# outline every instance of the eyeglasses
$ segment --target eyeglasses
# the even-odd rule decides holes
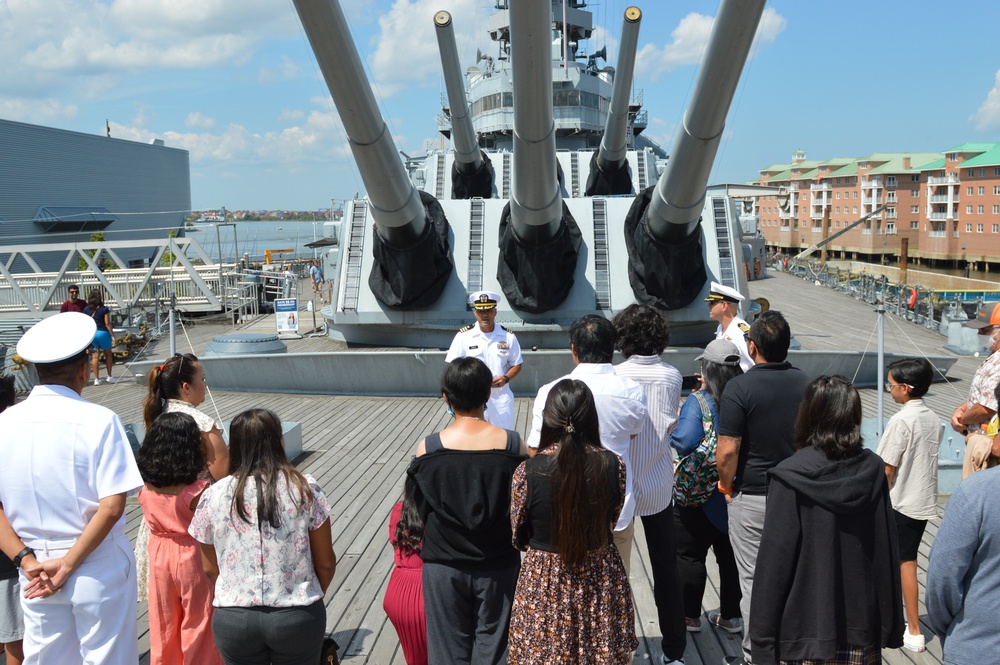
[[[886,383],[885,386],[886,391],[891,393],[894,388],[902,386],[908,386],[912,391],[913,386],[909,384],[898,384]]]
[[[755,341],[750,338],[749,333],[744,333],[744,338],[745,342],[749,343]]]

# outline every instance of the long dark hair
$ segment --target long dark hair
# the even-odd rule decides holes
[[[717,408],[721,403],[721,396],[726,385],[731,379],[744,373],[740,365],[725,365],[703,360],[701,366],[701,373],[705,384],[705,388],[713,400]]]
[[[411,476],[407,475],[404,484],[401,516],[397,523],[392,544],[405,555],[419,555],[422,549],[423,530],[424,526],[415,504],[416,482]]]
[[[180,399],[182,384],[187,383],[193,383],[199,364],[198,358],[193,354],[178,354],[167,359],[163,364],[152,368],[149,374],[148,383],[148,392],[144,402],[144,421],[147,428],[163,413],[167,399]]]
[[[90,308],[92,314],[96,314],[98,308],[104,305],[103,294],[99,288],[94,288],[89,292],[87,300],[88,307]]]
[[[188,485],[194,482],[206,466],[205,456],[200,431],[195,421],[190,415],[183,413],[167,413],[160,416],[149,429],[135,457],[143,481],[154,487],[164,487],[180,484]]]
[[[543,416],[539,450],[557,445],[555,474],[552,485],[553,532],[558,553],[567,567],[573,569],[582,565],[589,550],[608,545],[608,486],[609,456],[591,453],[588,449],[601,449],[599,421],[593,396],[588,386],[579,380],[563,379],[553,386],[547,398]]]
[[[822,451],[829,460],[843,459],[857,452],[862,446],[861,426],[862,418],[862,406],[858,392],[846,377],[824,375],[817,378],[808,385],[799,409],[796,425],[796,445],[798,449],[813,446]]]
[[[282,431],[280,419],[270,409],[252,408],[238,415],[230,424],[230,471],[237,481],[231,511],[248,524],[253,524],[244,500],[244,494],[248,482],[253,482],[256,488],[257,504],[256,524],[260,529],[266,521],[273,529],[281,526],[281,509],[277,494],[279,477],[283,475],[287,483],[298,491],[298,505],[300,509],[312,502],[313,495],[305,477],[297,471],[288,459],[282,441]]]

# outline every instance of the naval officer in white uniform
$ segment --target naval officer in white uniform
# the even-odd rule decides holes
[[[737,315],[738,303],[745,300],[744,296],[734,289],[711,281],[709,296],[704,299],[708,304],[710,318],[719,322],[716,334],[716,339],[725,339],[734,343],[740,350],[740,365],[744,372],[748,370],[755,364],[749,354],[746,337],[750,327],[746,321]]]
[[[513,430],[515,426],[514,399],[509,383],[521,371],[522,359],[519,344],[514,334],[503,327],[495,324],[497,308],[502,296],[494,292],[476,291],[468,297],[478,322],[463,328],[456,334],[446,356],[446,362],[463,357],[477,357],[489,367],[494,377],[491,394],[484,418],[493,425],[506,429]]]
[[[88,380],[88,352],[97,328],[92,318],[73,312],[57,314],[33,326],[16,345],[19,356],[36,365],[40,382],[23,402],[0,413],[0,547],[19,568],[25,631],[23,645],[26,665],[73,663],[120,665],[138,663],[135,560],[124,530],[126,496],[143,485],[120,418],[110,410],[82,399],[81,393]]]

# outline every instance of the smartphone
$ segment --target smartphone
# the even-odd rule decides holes
[[[682,377],[682,390],[689,391],[695,390],[699,387],[701,380],[701,375],[695,374],[693,375],[686,375]]]

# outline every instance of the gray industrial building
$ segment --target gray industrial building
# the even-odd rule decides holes
[[[160,139],[149,144],[4,120],[0,120],[0,257],[12,245],[44,244],[89,241],[93,232],[103,232],[106,240],[160,239],[166,237],[172,228],[183,234],[184,218],[191,206],[189,152],[165,146]],[[58,271],[65,254],[32,253],[33,257],[43,271]],[[119,256],[132,267],[142,266],[149,260],[148,249],[118,251]],[[28,266],[20,259],[11,267],[14,272],[29,270]]]

